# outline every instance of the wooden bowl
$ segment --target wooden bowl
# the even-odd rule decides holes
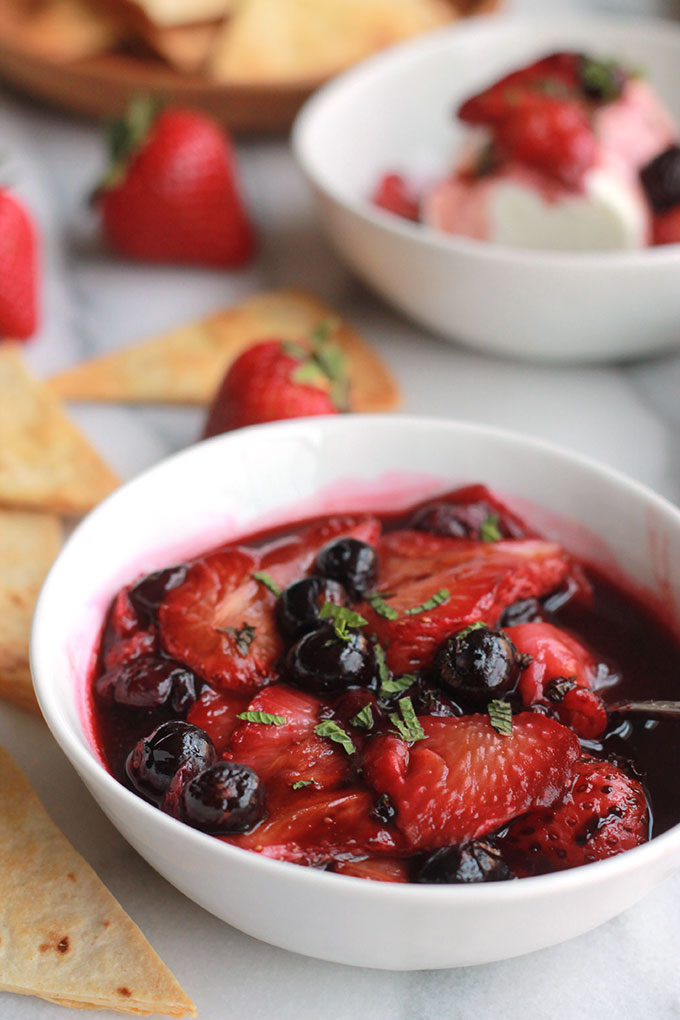
[[[75,114],[100,118],[118,116],[125,110],[132,97],[147,93],[163,100],[199,108],[213,116],[234,132],[263,133],[287,130],[305,99],[322,83],[321,79],[285,83],[221,84],[202,76],[181,74],[158,60],[119,53],[111,53],[71,63],[57,63],[20,48],[0,35],[0,78],[22,92],[41,102]],[[476,0],[468,10],[470,14],[490,13],[499,7],[502,0]]]

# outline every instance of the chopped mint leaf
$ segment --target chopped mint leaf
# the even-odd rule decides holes
[[[368,621],[358,613],[346,607],[340,606],[330,602],[325,602],[321,608],[319,614],[319,618],[323,620],[331,620],[337,637],[345,641],[350,641],[351,637],[348,628],[358,628],[366,625]]]
[[[376,639],[374,646],[374,652],[378,668],[379,677],[381,682],[381,685],[389,681],[389,670],[387,666],[385,652],[380,643]]]
[[[450,592],[447,588],[442,588],[434,594],[431,598],[419,605],[405,610],[403,615],[413,615],[425,612],[447,602],[450,597]]]
[[[482,621],[475,621],[456,633],[455,635],[456,639],[462,638],[471,632],[481,628],[485,628],[489,625]]]
[[[614,60],[597,60],[585,57],[580,61],[580,81],[581,87],[587,98],[596,101],[611,102],[621,97],[628,75],[626,71]]]
[[[369,596],[367,600],[375,612],[379,615],[389,620],[394,620],[398,619],[399,615],[398,611],[389,606],[385,600],[387,596],[382,595],[377,592]]]
[[[264,571],[257,571],[252,574],[253,579],[261,583],[278,598],[281,594],[281,589],[270,575]]]
[[[244,622],[241,628],[238,629],[230,626],[223,628],[216,628],[222,633],[224,633],[234,640],[238,654],[242,657],[247,657],[250,646],[255,638],[256,634],[256,627]]]
[[[412,704],[411,698],[408,696],[400,699],[398,703],[401,714],[401,718],[396,712],[390,714],[390,720],[393,724],[403,739],[411,743],[425,738],[426,735],[418,719]]]
[[[236,715],[238,719],[250,722],[259,723],[265,725],[285,725],[287,722],[287,718],[282,716],[260,711],[245,711]]]
[[[298,780],[292,784],[292,789],[297,790],[311,785],[315,785],[315,780]]]
[[[400,693],[409,688],[416,682],[417,678],[416,674],[404,674],[399,677],[382,681],[380,688],[380,695],[382,696]]]
[[[349,734],[340,726],[331,720],[325,720],[314,727],[314,733],[321,737],[325,737],[341,745],[348,755],[355,752],[355,746]]]
[[[480,529],[480,536],[482,541],[487,542],[493,542],[502,540],[502,535],[498,526],[499,518],[498,514],[489,514],[482,523]]]
[[[492,700],[488,705],[488,712],[491,725],[500,735],[509,736],[512,732],[512,712],[510,704],[506,702],[498,700]]]
[[[364,706],[356,715],[349,720],[350,725],[360,728],[371,729],[373,725],[373,716],[371,703]]]

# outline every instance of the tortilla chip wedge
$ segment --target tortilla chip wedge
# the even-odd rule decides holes
[[[29,664],[29,641],[32,617],[36,599],[43,581],[60,548],[62,533],[61,523],[58,517],[46,514],[0,511],[0,696],[24,708],[39,711],[33,688]]]
[[[65,415],[58,401],[48,388],[29,373],[14,346],[3,344],[0,350],[0,506],[78,515],[86,512],[117,486],[118,479]]]
[[[441,0],[242,0],[231,19],[227,21],[214,50],[211,69],[215,79],[231,82],[276,82],[315,79],[332,74],[380,49],[416,34],[450,22],[455,16],[454,8]]]
[[[312,296],[299,292],[283,290],[258,295],[236,306],[142,343],[80,365],[53,378],[49,384],[56,394],[67,400],[207,404],[211,401],[228,366],[240,352],[257,341],[269,338],[293,340],[306,336],[323,321],[333,321],[332,340],[347,354],[351,388],[352,408],[359,412],[392,411],[400,402],[399,390],[389,371],[349,324],[337,319],[331,309]]]
[[[195,1007],[138,929],[93,871],[52,822],[26,779],[6,751],[0,748],[0,986],[1,990],[39,996],[50,1001],[78,1008],[105,1008],[138,1015],[158,1013],[175,1017],[196,1016]]]

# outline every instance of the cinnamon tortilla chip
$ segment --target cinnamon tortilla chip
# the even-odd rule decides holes
[[[174,1017],[196,1016],[195,1007],[138,929],[93,871],[49,818],[33,789],[6,751],[0,748],[0,990],[39,996],[55,1003],[80,1008],[110,1009],[137,1015],[162,1014]]]
[[[0,5],[0,32],[13,44],[41,58],[58,62],[68,62],[98,55],[113,47],[123,35],[123,28],[119,20],[107,7],[107,0],[1,0]]]
[[[183,73],[198,73],[208,59],[219,30],[219,22],[205,22],[196,24],[164,27],[150,25],[140,30],[143,37],[149,46],[172,66]]]
[[[169,27],[213,20],[224,17],[232,11],[239,0],[124,0],[125,6],[137,16],[142,16],[150,22],[161,27]]]
[[[225,82],[279,82],[322,78],[338,71],[380,49],[419,33],[454,20],[455,10],[443,0],[242,0],[223,30],[216,44],[211,66],[212,77]]]
[[[34,607],[42,583],[59,550],[62,537],[62,527],[58,517],[46,514],[5,511],[0,510],[0,696],[24,708],[39,711],[33,688],[29,663],[29,640]]]
[[[258,295],[236,306],[142,343],[80,365],[53,378],[48,385],[63,399],[72,400],[200,404],[210,403],[228,366],[241,351],[260,340],[271,338],[294,340],[307,336],[322,322],[330,320],[335,324],[330,338],[347,354],[350,379],[352,408],[358,412],[392,411],[400,401],[398,388],[389,370],[349,324],[336,318],[332,310],[316,298],[300,292],[283,290]]]
[[[75,515],[87,512],[117,486],[119,480],[65,415],[58,401],[45,385],[33,377],[24,365],[14,345],[4,344],[0,348],[0,506],[27,509],[36,509]]]

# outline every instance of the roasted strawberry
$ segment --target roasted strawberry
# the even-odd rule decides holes
[[[367,790],[352,786],[331,793],[310,786],[292,791],[286,798],[266,799],[271,817],[250,834],[230,839],[230,843],[261,853],[265,856],[307,865],[319,865],[333,861],[346,859],[348,855],[360,855],[368,853],[383,853],[390,857],[404,849],[404,841],[393,827],[382,824],[371,817],[375,799]]]
[[[22,340],[30,337],[36,329],[38,316],[38,246],[35,228],[27,211],[19,200],[7,190],[0,188],[0,338]]]
[[[639,782],[610,762],[586,757],[577,764],[575,777],[568,792],[561,801],[550,810],[535,810],[514,821],[499,844],[510,865],[521,875],[536,874],[565,869],[607,858],[645,842],[649,835],[649,814],[644,792]]]
[[[254,247],[253,231],[239,195],[234,155],[231,144],[223,129],[212,119],[194,110],[169,107],[159,112],[147,101],[134,102],[125,117],[113,125],[110,137],[111,169],[95,195],[107,239],[114,250],[128,257],[161,262],[180,262],[214,266],[240,266],[251,258]]]
[[[414,221],[419,221],[419,204],[416,196],[406,180],[401,175],[394,173],[388,173],[382,177],[372,197],[373,204],[387,211],[406,219]]]
[[[428,535],[421,532],[394,532],[379,543],[380,568],[379,587],[390,597],[385,600],[388,610],[374,601],[360,604],[360,610],[387,650],[388,665],[396,673],[409,673],[429,666],[437,650],[447,637],[471,623],[483,621],[494,628],[506,607],[520,599],[544,595],[558,587],[571,573],[571,560],[559,546],[535,540],[508,542],[470,542]],[[416,554],[408,556],[409,549]]]
[[[310,338],[294,343],[274,339],[264,340],[246,349],[229,367],[213,402],[204,431],[204,438],[249,425],[291,418],[332,414],[349,410],[348,382],[345,360],[339,349],[328,340],[324,324],[320,324],[316,334]]]
[[[320,721],[321,701],[313,696],[279,684],[258,693],[246,709],[252,720],[240,721],[234,733],[229,749],[233,759],[250,766],[266,784],[268,793],[289,793],[295,784],[312,785],[318,789],[334,790],[351,780],[353,773],[349,753],[339,744],[314,732]],[[269,721],[260,722],[253,719],[261,714]]]
[[[239,692],[251,692],[276,678],[275,664],[284,648],[274,618],[275,595],[257,575],[263,571],[280,589],[307,572],[320,548],[331,538],[342,535],[376,539],[381,527],[374,518],[335,517],[310,526],[296,534],[271,543],[257,550],[236,547],[200,558],[188,567],[184,582],[166,593],[158,611],[159,628],[164,649],[174,658],[184,662],[214,688]]]
[[[539,60],[504,77],[485,90],[471,97],[462,104],[458,111],[458,117],[463,121],[474,124],[493,124],[507,116],[508,110],[524,93],[532,91],[539,93],[546,90],[546,82],[549,91],[560,91],[567,96],[575,93],[579,84],[579,70],[580,56],[575,53],[564,52],[553,54]]]
[[[247,709],[250,699],[249,695],[240,695],[229,692],[217,691],[207,685],[202,691],[200,696],[188,713],[187,721],[207,733],[219,756],[227,747],[234,729],[238,722],[237,715]]]
[[[396,810],[395,825],[406,837],[411,848],[427,851],[472,840],[494,831],[518,815],[532,808],[552,805],[570,785],[580,753],[578,740],[570,730],[551,719],[528,713],[513,717],[511,734],[503,736],[493,728],[487,715],[475,715],[452,718],[420,717],[424,738],[410,745],[399,736],[388,733],[368,740],[363,757],[365,779],[379,794],[386,793]]]
[[[521,676],[519,687],[524,705],[529,706],[544,699],[544,690],[550,681],[559,678],[569,679],[586,688],[590,688],[596,673],[596,665],[592,654],[578,641],[564,630],[546,622],[536,622],[507,627],[506,632],[519,652],[530,657],[531,661]]]
[[[372,856],[353,860],[335,862],[333,869],[334,873],[365,879],[370,879],[383,882],[404,883],[409,881],[409,869],[408,862],[399,858],[381,857]]]

